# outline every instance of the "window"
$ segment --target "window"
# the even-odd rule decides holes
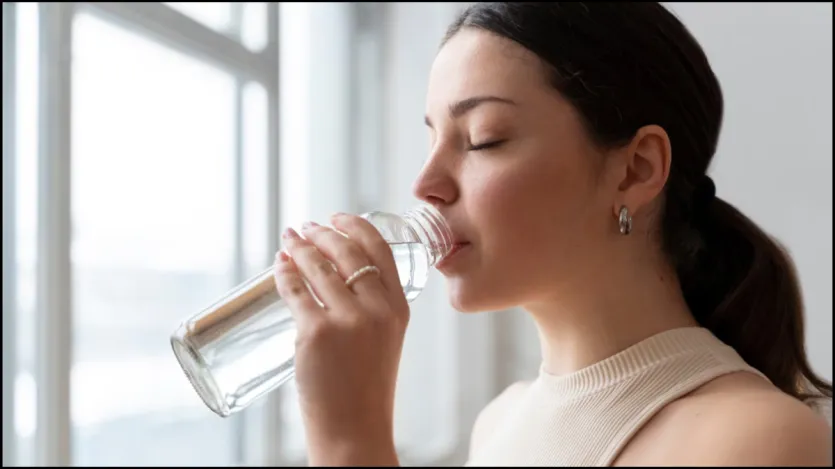
[[[38,4],[18,3],[16,7],[15,56],[15,128],[16,164],[14,194],[16,218],[12,221],[15,228],[16,288],[14,297],[17,301],[15,353],[17,371],[15,385],[14,427],[19,438],[18,461],[22,464],[34,464],[34,453],[36,422],[36,389],[35,384],[36,354],[35,280],[37,260],[37,204],[38,110],[39,106],[38,91],[39,66],[38,61]],[[4,149],[4,163],[7,158]]]
[[[132,462],[140,465],[235,464],[232,423],[207,415],[171,356],[170,347],[164,339],[178,319],[211,303],[213,294],[234,287],[235,165],[235,77],[83,12],[73,24],[72,208],[72,235],[73,361],[71,378],[73,453],[77,463],[85,465],[119,465],[132,448],[156,448],[131,455]]]
[[[124,12],[116,3],[99,8],[94,4],[19,4],[4,10],[4,98],[14,96],[12,126],[4,125],[4,140],[9,129],[15,132],[13,147],[4,146],[4,164],[14,161],[15,299],[13,310],[4,302],[4,320],[13,311],[15,321],[14,464],[103,465],[238,465],[264,462],[253,440],[270,438],[267,428],[249,411],[224,420],[209,412],[193,392],[172,354],[167,338],[181,319],[213,302],[217,296],[272,261],[271,226],[276,225],[276,202],[269,201],[276,174],[276,141],[269,131],[278,113],[269,111],[277,92],[277,57],[242,51],[235,57],[211,56],[187,51],[200,37],[180,41],[182,32],[160,4],[149,4],[140,19],[129,10],[146,4],[130,4]],[[64,226],[43,215],[44,209],[62,211],[59,196],[42,183],[45,162],[70,154],[68,224]],[[220,41],[241,40],[266,51],[268,9],[276,4],[248,7],[250,20],[261,18],[260,38],[244,37],[239,28],[226,28]],[[39,273],[56,265],[43,262],[44,231],[50,230],[48,245],[67,243],[69,273],[47,278]],[[68,343],[45,345],[50,315],[72,320]],[[62,63],[52,28],[57,23],[69,26],[69,63]],[[49,303],[42,301],[46,283],[69,281],[68,295],[57,291]],[[41,142],[66,142],[69,136],[69,152],[52,154]],[[67,115],[45,122],[44,113],[68,104]],[[70,424],[68,432],[43,430],[55,421],[59,429],[62,418]],[[5,61],[7,43],[14,47],[14,62]],[[66,366],[54,360],[56,354],[71,357]],[[44,386],[39,381],[45,377],[60,386]],[[62,308],[57,298],[68,299],[72,307]],[[6,72],[16,75],[7,88]],[[245,71],[235,68],[240,63],[251,64]],[[63,372],[68,371],[68,381],[61,386]],[[14,22],[7,23],[6,13],[14,14]],[[54,76],[70,76],[68,83]]]

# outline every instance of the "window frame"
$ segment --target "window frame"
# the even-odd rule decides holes
[[[3,276],[2,282],[3,372],[3,451],[3,466],[11,465],[16,461],[17,441],[15,426],[15,407],[14,398],[17,363],[15,334],[16,326],[15,314],[17,301],[15,272],[16,268],[16,186],[15,130],[16,98],[17,4],[10,2],[2,2],[3,25],[2,29],[3,39],[3,156],[2,163],[3,185],[3,203],[2,207],[3,227],[2,266]]]

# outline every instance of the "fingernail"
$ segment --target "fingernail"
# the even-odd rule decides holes
[[[317,227],[320,226],[316,223],[312,221],[307,221],[302,224],[302,228],[303,230],[307,230],[314,227]]]
[[[288,227],[284,232],[282,237],[286,239],[300,239],[300,237],[296,231],[291,227]]]
[[[277,258],[282,262],[288,262],[290,259],[289,255],[284,250],[280,250],[278,253]]]
[[[331,215],[331,219],[338,219],[348,215],[342,212],[337,212]]]

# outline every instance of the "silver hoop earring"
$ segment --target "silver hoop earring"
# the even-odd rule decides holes
[[[619,213],[619,218],[618,218],[620,233],[624,235],[628,235],[632,229],[632,216],[629,215],[628,210],[626,206],[622,206]]]

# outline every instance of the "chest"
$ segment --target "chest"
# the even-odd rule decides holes
[[[467,465],[490,466],[609,466],[630,437],[643,423],[643,412],[623,399],[619,392],[623,390],[611,389],[602,391],[579,402],[556,403],[530,396],[509,409],[497,423],[490,434]]]

